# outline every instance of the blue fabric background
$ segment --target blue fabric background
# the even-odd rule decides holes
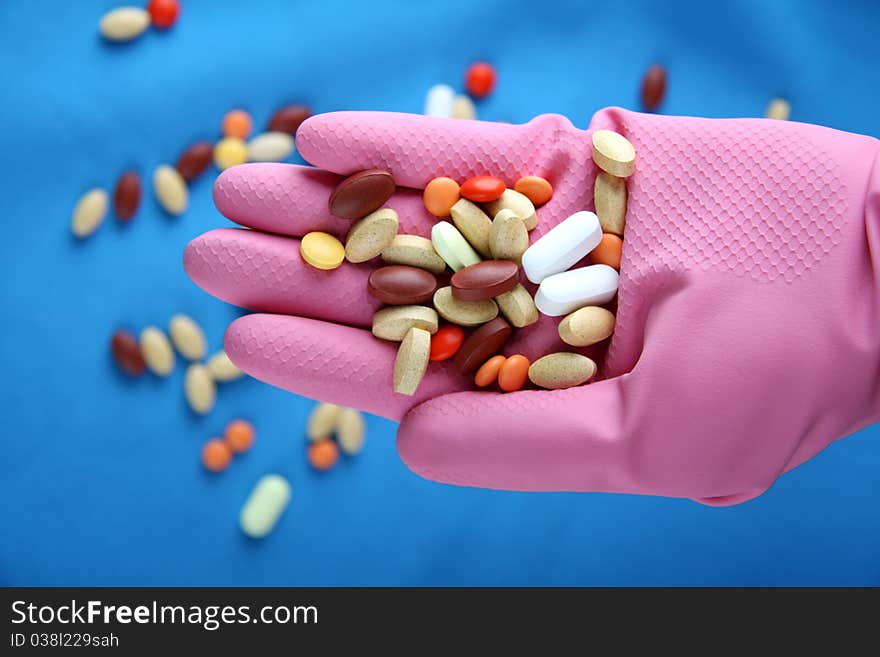
[[[193,184],[190,211],[175,220],[162,214],[149,190],[133,223],[121,228],[112,217],[90,240],[76,244],[67,227],[73,203],[91,185],[113,186],[118,173],[131,166],[146,176],[197,138],[216,139],[223,112],[238,105],[252,111],[259,126],[284,102],[305,101],[319,111],[356,108],[420,112],[425,91],[437,81],[459,85],[467,64],[483,57],[498,66],[499,87],[478,109],[485,119],[522,122],[541,112],[561,112],[583,128],[594,110],[611,103],[636,108],[640,75],[655,60],[667,64],[671,79],[664,112],[710,116],[760,116],[772,95],[791,99],[794,119],[879,136],[880,4],[865,2],[636,3],[528,2],[324,2],[184,0],[180,23],[167,34],[151,30],[135,43],[111,47],[97,37],[97,21],[117,1],[32,1],[0,4],[0,62],[4,93],[0,106],[2,258],[2,450],[0,456],[0,583],[26,585],[642,584],[880,584],[880,426],[843,441],[780,481],[768,494],[744,506],[712,510],[687,501],[592,494],[522,494],[453,488],[424,481],[409,472],[395,455],[393,423],[370,417],[367,450],[326,475],[315,474],[305,466],[302,430],[312,403],[250,380],[222,386],[214,413],[198,419],[184,405],[181,367],[167,380],[128,380],[116,371],[108,354],[108,337],[119,325],[136,331],[182,310],[202,321],[213,349],[221,346],[223,328],[238,312],[200,291],[183,273],[180,254],[191,237],[226,223],[212,207],[210,174]],[[290,477],[293,501],[274,534],[260,543],[247,540],[236,527],[239,508],[258,477],[273,470]],[[199,468],[199,447],[229,419],[243,414],[259,428],[258,446],[218,477]]]

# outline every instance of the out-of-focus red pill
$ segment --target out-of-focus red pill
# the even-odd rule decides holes
[[[195,143],[185,150],[176,163],[176,168],[182,177],[187,181],[191,181],[199,176],[209,167],[213,160],[214,145],[210,142],[205,141]]]
[[[129,375],[133,377],[139,376],[143,374],[146,368],[146,364],[142,355],[138,341],[132,334],[122,330],[119,330],[114,333],[111,339],[111,352],[118,366]]]
[[[465,79],[465,85],[468,92],[471,96],[479,98],[485,97],[493,90],[496,80],[496,73],[494,68],[489,64],[485,62],[476,62],[468,68]]]
[[[271,118],[268,124],[268,131],[282,132],[293,135],[295,134],[300,124],[312,115],[309,108],[304,106],[287,106],[278,110]]]
[[[114,211],[120,221],[127,222],[132,218],[138,209],[141,197],[141,185],[139,176],[135,172],[129,171],[122,174],[117,183],[114,192]]]
[[[176,21],[180,12],[180,8],[178,0],[150,0],[146,9],[150,15],[152,24],[156,27],[162,29],[166,29],[172,26]]]
[[[655,111],[662,102],[665,95],[667,80],[666,71],[664,67],[660,65],[654,65],[649,68],[644,77],[642,82],[641,95],[642,104],[645,110],[650,111]]]
[[[460,188],[460,193],[462,197],[474,202],[489,202],[499,199],[507,187],[502,180],[493,176],[475,176],[465,181]]]

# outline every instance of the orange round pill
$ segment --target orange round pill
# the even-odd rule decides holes
[[[310,465],[317,470],[324,471],[331,469],[337,462],[339,454],[339,450],[337,445],[333,440],[327,439],[323,439],[318,441],[310,443],[308,447],[307,456]]]
[[[224,136],[229,137],[235,137],[241,139],[245,139],[251,134],[253,123],[251,116],[246,111],[237,109],[229,112],[224,116],[222,123],[222,131]]]
[[[529,198],[536,207],[544,204],[552,198],[553,192],[552,185],[544,178],[537,176],[524,176],[515,183],[514,189]]]
[[[451,208],[460,198],[460,185],[454,180],[447,177],[438,177],[431,180],[427,185],[424,190],[423,196],[426,209],[433,215],[437,217],[446,217],[450,215]]]
[[[227,426],[225,432],[225,442],[232,452],[237,453],[242,453],[248,451],[254,443],[255,431],[253,425],[245,420],[239,419],[231,421]]]
[[[208,470],[214,472],[219,472],[226,469],[230,464],[232,457],[232,453],[226,443],[221,438],[213,438],[206,443],[203,448],[201,458],[203,466]]]
[[[494,68],[489,64],[485,62],[476,62],[468,68],[465,78],[465,85],[469,94],[477,98],[481,98],[486,96],[493,90],[496,79],[496,73]]]
[[[475,384],[479,387],[486,387],[495,382],[498,377],[499,372],[506,359],[503,355],[496,355],[485,362],[477,371],[474,378]]]
[[[604,233],[599,244],[594,250],[590,252],[590,259],[593,264],[605,264],[619,270],[621,261],[623,242],[620,237],[611,233]]]
[[[528,372],[530,365],[530,361],[523,355],[517,354],[508,357],[502,364],[498,373],[497,378],[499,386],[504,392],[511,392],[519,390],[524,386],[528,378]]]

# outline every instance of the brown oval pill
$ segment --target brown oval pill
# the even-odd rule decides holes
[[[451,283],[453,296],[462,301],[478,301],[492,298],[512,290],[519,282],[517,263],[506,260],[487,260],[461,269],[452,276]]]
[[[354,220],[362,218],[380,208],[393,194],[396,188],[393,178],[388,171],[377,169],[359,171],[345,179],[336,188],[329,199],[329,208],[331,213],[341,218]]]
[[[641,91],[642,104],[645,110],[654,112],[661,103],[665,95],[666,85],[666,72],[664,67],[659,65],[653,65],[647,71],[643,79]]]
[[[267,130],[271,132],[276,131],[294,135],[301,123],[311,116],[311,111],[308,107],[299,105],[291,105],[279,109],[271,118],[268,125]]]
[[[131,376],[139,376],[145,372],[146,364],[141,352],[137,338],[133,335],[125,331],[119,330],[114,333],[111,339],[111,353],[118,366],[126,373]]]
[[[185,150],[178,160],[175,167],[183,178],[187,181],[192,181],[203,173],[209,167],[213,160],[214,145],[210,142],[205,141],[195,143]]]
[[[475,370],[489,358],[498,352],[512,335],[512,329],[509,323],[501,317],[497,317],[479,328],[467,338],[460,348],[453,361],[456,367],[464,374],[469,374]]]
[[[392,265],[379,268],[373,271],[368,280],[368,289],[371,295],[384,303],[391,305],[414,305],[429,301],[432,297],[437,287],[437,281],[433,274],[423,269],[415,267],[400,265]]]
[[[129,171],[122,174],[117,183],[114,192],[114,211],[119,220],[126,222],[132,218],[136,212],[139,206],[141,197],[141,183],[140,178],[136,172]]]

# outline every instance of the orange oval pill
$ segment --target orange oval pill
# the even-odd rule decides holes
[[[214,472],[218,472],[226,469],[230,464],[232,457],[232,453],[226,443],[221,438],[215,438],[208,441],[204,446],[202,452],[202,463],[207,470]]]
[[[460,192],[461,196],[474,202],[490,202],[498,199],[502,195],[506,188],[505,183],[499,178],[492,176],[476,176],[467,180],[461,185]]]
[[[337,444],[333,441],[329,439],[324,439],[310,443],[307,453],[308,460],[311,466],[317,470],[324,471],[331,469],[336,463],[338,459],[339,451]]]
[[[544,178],[537,176],[525,176],[516,181],[514,190],[524,195],[532,201],[533,205],[538,206],[543,205],[551,199],[553,194],[553,189],[551,184]]]
[[[251,116],[244,110],[237,109],[229,112],[224,116],[222,123],[222,131],[224,136],[229,137],[236,137],[241,139],[245,139],[251,134],[253,123]]]
[[[460,198],[460,187],[456,181],[447,177],[438,177],[431,180],[427,185],[424,190],[423,196],[426,209],[433,215],[439,217],[446,217],[450,215],[451,208]]]
[[[253,426],[250,422],[241,419],[231,421],[227,426],[224,435],[226,444],[233,453],[242,453],[248,451],[254,443],[255,431]]]
[[[528,378],[528,372],[530,365],[530,361],[523,355],[517,354],[509,357],[503,362],[498,373],[497,378],[499,386],[504,392],[511,392],[519,390],[524,386]]]
[[[474,378],[475,384],[479,387],[487,387],[496,381],[500,370],[507,358],[502,355],[496,355],[485,362],[477,371]]]
[[[431,339],[429,360],[434,362],[447,360],[453,357],[458,351],[464,341],[464,331],[458,326],[452,324],[448,324],[440,327]]]
[[[620,237],[611,233],[604,233],[599,244],[590,253],[590,259],[593,264],[605,264],[619,270],[622,254],[623,242]]]

